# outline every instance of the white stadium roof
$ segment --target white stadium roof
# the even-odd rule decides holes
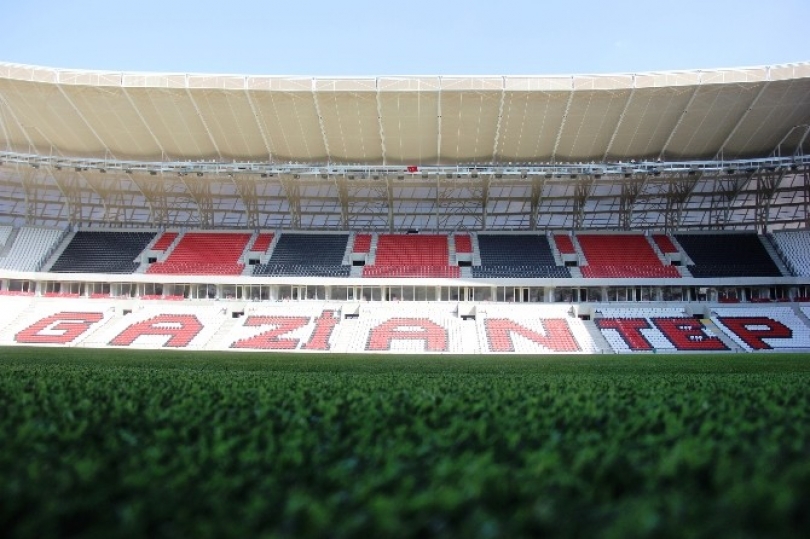
[[[70,70],[0,63],[0,220],[11,222],[71,224],[390,229],[690,228],[726,227],[751,228],[807,226],[807,163],[810,140],[810,63],[731,69],[608,75],[467,77],[453,76],[338,78],[130,73]]]

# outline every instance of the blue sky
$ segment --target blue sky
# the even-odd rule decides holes
[[[4,23],[0,38],[0,61],[85,69],[323,76],[380,75],[486,75],[605,73],[749,66],[810,60],[806,26],[810,16],[810,0],[710,0],[644,1],[614,0],[597,1],[491,0],[346,0],[329,2],[309,0],[238,0],[220,1],[198,0],[1,0]]]

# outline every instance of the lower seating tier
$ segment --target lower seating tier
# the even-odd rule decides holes
[[[698,278],[746,277],[774,276],[774,277],[782,275],[773,263],[766,263],[764,264],[715,264],[689,265],[688,268],[693,277]]]
[[[77,231],[67,246],[49,271],[59,273],[89,273],[130,274],[135,272],[139,266],[137,258],[155,236],[154,232]]]
[[[164,262],[166,263],[153,264],[148,271],[149,274],[180,275],[241,275],[244,269],[244,265],[231,263],[206,263],[196,262],[192,263],[186,262]]]
[[[272,277],[279,276],[327,277],[347,277],[350,275],[351,267],[342,265],[296,264],[279,264],[269,263],[256,265],[253,271],[253,276],[268,276]]]
[[[456,266],[438,266],[416,265],[402,265],[398,266],[364,266],[362,276],[372,278],[456,278],[460,277],[460,268]]]
[[[553,265],[519,265],[515,266],[507,265],[493,265],[489,266],[472,266],[472,278],[570,278],[571,274],[567,267]]]
[[[582,266],[581,269],[582,276],[588,278],[680,278],[681,276],[676,267],[671,266],[623,265],[614,265],[610,266]]]

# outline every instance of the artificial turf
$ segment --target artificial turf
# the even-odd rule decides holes
[[[515,537],[543,535],[593,537],[804,537],[810,532],[810,354],[772,354],[541,356],[437,356],[231,353],[54,348],[0,348],[0,527],[7,537],[115,536],[214,537],[411,537]]]

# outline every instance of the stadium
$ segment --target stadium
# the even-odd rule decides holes
[[[1,63],[0,72],[0,527],[11,537],[805,537],[810,527],[807,510],[810,396],[810,62],[748,68],[566,76],[424,76],[332,78],[86,71]]]
[[[412,77],[326,78],[168,74],[69,70],[0,63],[0,277],[2,345],[362,352],[563,353],[790,350],[810,349],[810,131],[810,63],[749,68],[611,75],[539,77]]]

